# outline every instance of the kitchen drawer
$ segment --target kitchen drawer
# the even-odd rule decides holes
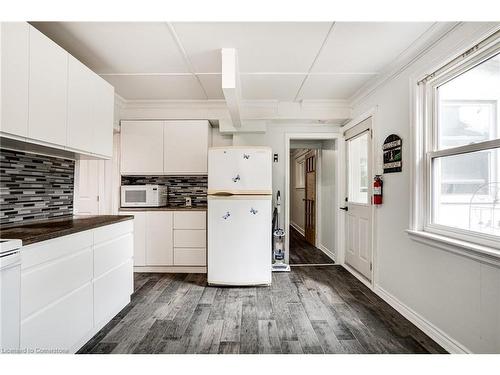
[[[174,212],[174,229],[206,229],[206,211],[200,212]]]
[[[119,312],[122,308],[126,306],[130,300],[130,296],[133,292],[133,262],[130,260],[95,279],[93,284],[94,308],[94,325],[99,326],[110,319]]]
[[[119,237],[103,243],[97,244],[94,247],[94,278],[98,277],[115,267],[125,262],[133,257],[133,233],[127,233]]]
[[[94,230],[94,244],[98,244],[104,242],[115,239],[118,237],[128,233],[133,233],[134,229],[134,224],[133,220],[129,220],[117,223],[100,227]]]
[[[71,351],[77,349],[75,346],[80,344],[81,340],[89,334],[93,327],[93,306],[92,284],[89,282],[80,288],[69,294],[62,299],[42,310],[38,313],[21,322],[20,333],[20,347],[31,349],[58,349]]]
[[[58,260],[62,258],[85,248],[88,248],[92,246],[93,234],[92,230],[82,232],[40,242],[25,246],[21,249],[22,262],[21,266],[22,270],[53,260]]]
[[[206,248],[174,248],[174,265],[179,266],[206,266]]]
[[[21,280],[21,318],[24,319],[85,284],[90,282],[92,278],[92,251],[90,247],[68,257],[67,257],[32,268],[27,271],[22,271]]]
[[[174,247],[200,248],[206,248],[206,230],[174,230]]]

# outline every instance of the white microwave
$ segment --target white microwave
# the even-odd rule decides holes
[[[121,185],[121,207],[159,207],[167,205],[167,186],[159,185]]]

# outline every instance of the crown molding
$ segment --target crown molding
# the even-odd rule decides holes
[[[401,73],[432,48],[439,42],[449,34],[463,25],[463,22],[435,22],[423,33],[405,50],[396,58],[394,62],[387,66],[382,72],[362,86],[349,100],[350,105],[353,107],[383,85]]]

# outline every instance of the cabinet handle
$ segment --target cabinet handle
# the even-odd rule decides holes
[[[251,157],[250,156],[249,154],[243,154],[243,158],[247,160]]]
[[[255,215],[258,213],[258,210],[254,209],[255,208],[251,208],[250,210],[250,214],[251,213]]]
[[[227,220],[230,216],[230,212],[228,212],[230,211],[226,212],[226,214],[221,217],[225,220]]]
[[[239,174],[233,178],[232,177],[232,181],[236,183],[237,182],[241,179]]]

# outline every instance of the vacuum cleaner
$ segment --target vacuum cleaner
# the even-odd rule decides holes
[[[275,207],[273,212],[272,229],[272,271],[275,272],[290,272],[290,266],[285,263],[285,259],[284,242],[285,232],[283,228],[279,228],[279,218],[281,202],[280,191],[278,191],[277,194]]]

